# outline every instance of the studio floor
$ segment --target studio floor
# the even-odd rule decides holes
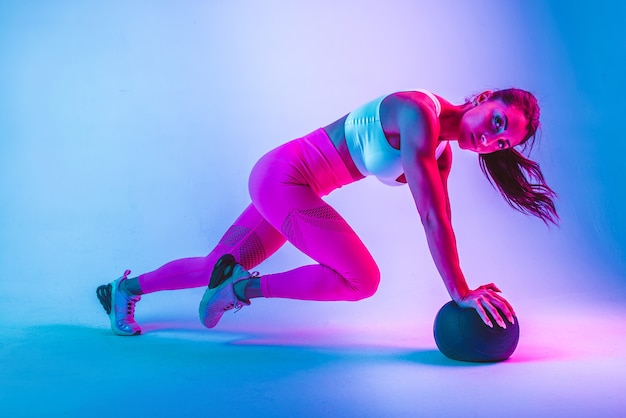
[[[229,318],[215,330],[205,330],[192,316],[170,320],[142,315],[143,336],[130,338],[116,337],[108,329],[105,316],[96,326],[56,323],[3,326],[0,335],[0,403],[3,417],[67,416],[72,417],[188,417],[206,416],[259,417],[626,417],[626,310],[608,306],[585,310],[541,312],[520,322],[522,334],[518,348],[508,361],[496,364],[463,363],[447,359],[437,351],[427,318],[412,329],[396,330],[307,326],[299,330],[293,326],[246,329],[245,313],[236,321]]]

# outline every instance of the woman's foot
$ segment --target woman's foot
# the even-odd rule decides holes
[[[141,334],[141,328],[134,318],[134,311],[135,305],[141,298],[141,296],[132,294],[126,290],[125,286],[120,286],[127,278],[131,270],[126,270],[123,276],[109,284],[99,286],[96,292],[99,300],[109,317],[112,330],[115,334],[123,336],[131,336]]]
[[[235,261],[234,256],[227,254],[219,258],[213,270],[209,284],[204,294],[199,307],[199,314],[201,322],[207,327],[211,328],[215,327],[225,312],[232,309],[238,310],[247,305],[251,305],[249,299],[240,298],[235,294],[234,285],[238,282],[258,276],[255,274],[251,274]]]

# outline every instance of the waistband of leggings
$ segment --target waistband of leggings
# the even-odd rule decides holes
[[[333,169],[336,181],[343,185],[349,184],[358,179],[353,176],[343,160],[335,146],[326,132],[323,128],[319,128],[304,137],[305,140],[315,146],[324,156],[327,160],[329,164]]]

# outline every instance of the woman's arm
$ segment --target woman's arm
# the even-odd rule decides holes
[[[469,289],[460,267],[455,238],[447,213],[447,201],[438,166],[435,156],[435,152],[439,130],[438,124],[433,115],[429,115],[427,111],[423,111],[416,106],[404,106],[399,112],[398,128],[400,132],[401,146],[401,159],[405,176],[422,222],[431,254],[438,270],[451,297],[456,301],[460,301],[467,293]]]
[[[498,312],[499,308],[509,321],[513,323],[513,310],[509,303],[498,294],[499,290],[492,283],[470,291],[460,266],[456,242],[451,223],[449,201],[447,192],[447,171],[442,174],[435,155],[435,151],[439,134],[439,125],[435,115],[428,108],[422,109],[419,104],[403,106],[398,112],[398,125],[401,141],[401,158],[405,175],[424,228],[429,248],[434,262],[452,299],[461,306],[475,308],[485,323],[490,326],[494,326],[486,312],[488,311],[500,326],[506,326],[502,317]]]

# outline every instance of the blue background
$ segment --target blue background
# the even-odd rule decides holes
[[[520,308],[529,299],[551,305],[554,299],[623,296],[625,222],[622,213],[624,129],[619,103],[624,91],[625,36],[618,9],[586,6],[584,2],[465,2],[330,2],[147,2],[1,2],[2,23],[0,185],[1,194],[0,289],[6,301],[0,308],[2,315],[66,320],[68,303],[87,311],[94,286],[116,278],[127,267],[137,274],[149,271],[172,259],[206,254],[248,202],[247,175],[257,158],[272,147],[327,124],[374,97],[398,89],[424,87],[455,102],[484,89],[516,86],[535,92],[542,106],[541,144],[534,154],[552,187],[559,193],[560,228],[546,229],[541,222],[512,212],[482,177],[474,155],[455,148],[455,163],[450,181],[453,215],[462,263],[472,287],[494,280]],[[407,188],[392,189],[369,179],[332,194],[329,199],[358,231],[382,267],[383,281],[380,293],[362,308],[312,307],[300,311],[305,318],[331,313],[373,320],[363,311],[380,313],[391,306],[425,304],[429,312],[447,297],[430,259],[416,212]],[[263,272],[279,271],[308,261],[288,247],[259,269]],[[71,318],[91,324],[92,318],[82,313]]]
[[[254,405],[249,416],[371,416],[458,415],[459,405],[480,416],[523,416],[588,415],[618,416],[624,409],[619,381],[623,371],[626,222],[623,213],[625,130],[623,111],[626,65],[625,5],[612,1],[384,1],[158,1],[0,0],[0,407],[15,416],[66,415],[110,416],[110,407],[124,415],[194,416],[227,412],[242,416],[247,405]],[[247,178],[253,163],[269,149],[332,122],[368,100],[396,90],[424,87],[456,103],[481,90],[513,86],[534,91],[542,107],[541,145],[532,153],[559,196],[560,227],[551,228],[511,210],[481,174],[476,156],[453,147],[455,161],[450,179],[453,219],[463,268],[471,287],[495,281],[515,307],[522,327],[522,339],[512,362],[498,367],[471,368],[445,362],[432,341],[432,319],[448,296],[429,255],[420,222],[408,189],[387,187],[370,178],[333,193],[327,198],[358,232],[380,265],[383,280],[376,296],[358,303],[322,303],[281,300],[255,300],[253,306],[223,319],[218,330],[203,330],[196,315],[203,288],[145,295],[135,313],[146,334],[133,340],[114,337],[94,293],[96,286],[116,279],[127,267],[140,275],[176,258],[206,255],[248,203]],[[261,273],[282,271],[310,261],[288,245],[258,268]]]

